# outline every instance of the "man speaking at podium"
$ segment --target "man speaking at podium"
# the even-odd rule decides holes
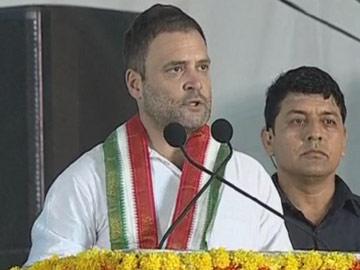
[[[125,36],[125,49],[126,82],[130,94],[137,102],[139,113],[117,129],[101,144],[86,153],[66,169],[53,184],[47,195],[44,208],[32,229],[32,246],[27,265],[55,254],[62,256],[74,254],[92,247],[120,249],[130,249],[157,248],[166,230],[210,177],[190,164],[179,149],[171,147],[163,137],[163,128],[171,122],[177,122],[184,126],[187,135],[186,150],[193,159],[212,171],[224,161],[224,147],[211,137],[207,124],[211,110],[211,98],[210,63],[204,33],[196,21],[176,7],[156,4],[138,16]],[[290,250],[291,246],[285,226],[282,220],[231,189],[214,181],[207,191],[203,194],[167,239],[165,248],[179,250],[224,247],[229,249],[274,250]],[[235,152],[222,171],[225,178],[279,211],[281,207],[280,200],[270,178],[258,162],[244,154]]]

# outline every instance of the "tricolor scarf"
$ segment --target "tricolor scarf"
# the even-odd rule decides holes
[[[106,140],[103,145],[106,173],[106,186],[111,249],[149,249],[157,248],[159,240],[157,233],[157,224],[152,182],[152,177],[149,153],[147,133],[137,114],[131,119],[112,133]],[[171,249],[207,249],[207,237],[211,232],[213,222],[216,215],[217,208],[221,195],[222,187],[219,181],[213,181],[209,189],[201,197],[188,213],[184,220],[179,224],[168,238],[166,248]],[[221,145],[211,138],[208,126],[204,126],[189,138],[186,144],[186,149],[190,156],[205,167],[216,170],[225,158],[229,150],[226,145]],[[183,167],[172,221],[176,219],[189,202],[209,179],[209,176],[195,168],[185,160]],[[223,176],[224,168],[217,174]]]

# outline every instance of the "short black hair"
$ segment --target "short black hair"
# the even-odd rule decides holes
[[[169,5],[156,4],[137,16],[130,28],[129,28],[125,34],[124,54],[125,66],[125,70],[130,68],[140,73],[143,78],[145,77],[145,61],[148,51],[149,45],[154,38],[161,33],[166,32],[184,31],[185,32],[193,30],[198,31],[206,44],[205,36],[199,24],[191,17],[175,6]]]
[[[275,124],[275,120],[280,111],[281,103],[289,93],[316,94],[321,94],[326,99],[332,96],[340,110],[343,124],[345,122],[347,111],[345,104],[344,96],[337,82],[326,72],[317,67],[303,66],[298,68],[290,70],[280,75],[267,90],[266,97],[266,102],[264,112],[266,127],[267,131],[271,128],[273,129]]]

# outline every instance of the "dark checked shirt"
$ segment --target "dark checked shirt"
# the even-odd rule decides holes
[[[279,186],[277,174],[273,174],[272,178],[281,198],[284,214],[288,218],[293,221],[284,221],[289,233],[290,239],[294,249],[307,250],[313,249],[318,250],[328,250],[354,252],[360,252],[360,197],[352,193],[350,189],[340,177],[336,175],[335,184],[335,192],[332,205],[324,218],[319,225],[314,225],[311,221],[307,220],[303,213],[293,205]],[[293,224],[294,221],[308,231],[309,233],[303,231]]]

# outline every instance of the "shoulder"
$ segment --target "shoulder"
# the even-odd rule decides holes
[[[338,193],[343,197],[349,198],[350,199],[357,203],[359,206],[360,202],[360,196],[354,193],[351,189],[346,183],[339,175],[335,175],[335,183],[336,193]]]
[[[264,168],[257,160],[250,156],[242,152],[234,151],[233,155],[226,168],[226,176],[231,181],[240,186],[249,188],[255,192],[265,191],[271,189],[273,185],[270,177]]]
[[[359,206],[360,206],[360,196],[356,194],[353,193],[353,197],[355,201],[356,201]]]
[[[102,190],[105,172],[104,157],[102,148],[102,144],[99,144],[81,156],[70,165],[59,175],[50,188],[49,194],[63,192],[68,193],[74,191],[81,191],[81,193],[92,192],[97,189]]]
[[[235,185],[248,193],[281,212],[281,207],[280,198],[277,191],[271,178],[262,165],[255,159],[247,154],[236,151],[235,150],[233,156],[228,165],[230,166],[226,168],[226,174],[225,178],[230,181]],[[264,210],[261,207],[256,209]]]
[[[354,193],[341,177],[338,175],[335,176],[335,201],[344,201],[348,202],[344,205],[346,207],[351,205],[351,212],[355,213],[359,218],[360,216],[360,196]]]
[[[98,170],[99,166],[103,166],[104,161],[103,144],[99,144],[83,154],[69,167],[69,171],[81,171],[81,172],[85,171]]]
[[[244,173],[249,174],[253,174],[251,175],[258,174],[262,175],[265,174],[268,178],[268,175],[265,170],[263,166],[254,158],[247,154],[238,151],[234,151],[232,159],[233,165]]]
[[[352,200],[357,207],[357,211],[358,211],[360,217],[360,196],[352,192]]]
[[[245,153],[237,151],[238,150],[234,150],[234,152],[233,156],[238,159],[244,162],[247,162],[248,164],[252,164],[257,166],[261,166],[259,162],[256,159],[249,155]]]

